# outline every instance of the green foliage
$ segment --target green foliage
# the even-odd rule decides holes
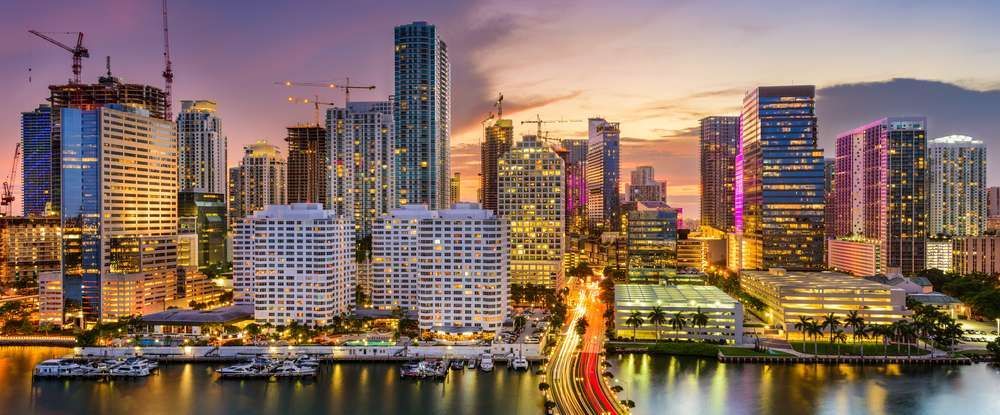
[[[987,344],[986,349],[992,356],[994,361],[1000,361],[1000,337],[998,337],[993,341]]]
[[[589,325],[585,317],[581,317],[577,320],[575,328],[576,332],[579,336],[583,336],[586,332],[587,329]]]
[[[938,290],[944,293],[957,298],[962,301],[971,308],[973,314],[991,320],[1000,317],[1000,280],[993,276],[979,273],[964,275],[953,273],[946,273],[936,269],[929,269],[917,273],[918,276],[926,277],[934,286]]]

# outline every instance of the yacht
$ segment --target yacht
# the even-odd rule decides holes
[[[527,359],[522,356],[517,356],[519,357],[514,358],[511,363],[511,367],[515,370],[528,370],[529,366]]]
[[[120,364],[121,365],[114,366],[109,370],[109,374],[113,376],[138,377],[148,376],[150,373],[150,369],[148,365],[140,361],[133,361]]]
[[[462,370],[465,368],[465,364],[463,361],[459,360],[453,360],[451,363],[451,369],[454,370]]]
[[[314,369],[318,369],[320,365],[319,360],[313,357],[307,355],[303,355],[293,360],[293,361],[297,366]]]
[[[216,370],[216,373],[223,377],[243,377],[256,375],[259,371],[254,368],[252,363],[244,363],[221,368]]]
[[[270,373],[277,377],[300,376],[313,376],[317,373],[315,368],[302,367],[297,365],[293,361],[285,360],[271,370]]]
[[[49,359],[38,364],[35,368],[33,374],[39,377],[50,377],[71,376],[79,374],[81,371],[81,367],[79,364],[63,359]]]
[[[492,371],[494,367],[493,357],[489,353],[485,353],[481,356],[480,365],[480,369],[486,372]]]

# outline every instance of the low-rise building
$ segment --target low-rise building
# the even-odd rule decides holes
[[[886,273],[882,268],[882,264],[880,243],[858,238],[854,239],[841,238],[827,240],[827,265],[830,269],[851,274],[857,276],[868,276]]]
[[[678,216],[677,211],[663,202],[655,201],[636,201],[636,210],[627,213],[627,253],[628,281],[633,282],[654,282],[668,278],[677,272],[677,222]]]
[[[956,238],[953,241],[953,268],[954,272],[965,275],[975,273],[994,275],[1000,274],[1000,236],[992,235]]]
[[[63,292],[62,273],[59,271],[45,271],[38,274],[38,284],[39,322],[61,325],[63,321]]]
[[[855,311],[870,324],[889,324],[913,314],[906,308],[906,290],[836,272],[795,272],[774,268],[767,271],[743,271],[740,275],[740,284],[744,292],[763,301],[767,308],[764,314],[769,325],[781,327],[789,331],[794,330],[794,325],[803,316],[819,321],[830,312],[842,320],[851,311]]]
[[[253,307],[248,305],[240,305],[207,310],[173,309],[143,316],[141,321],[146,327],[147,333],[157,336],[196,337],[202,335],[202,329],[206,326],[235,326],[241,328],[253,322],[254,316]]]
[[[926,240],[926,269],[937,269],[946,272],[951,272],[953,267],[953,252],[952,241],[949,239],[935,239],[934,238]]]
[[[683,285],[669,285],[662,284],[620,284],[615,286],[615,324],[616,336],[625,338],[656,339],[658,332],[661,339],[723,341],[736,344],[742,343],[743,331],[743,308],[741,303],[713,286]],[[686,322],[683,328],[676,329],[666,321],[658,327],[650,322],[650,314],[658,306],[665,314],[667,320],[680,313]],[[634,311],[641,315],[643,322],[642,326],[634,327],[627,323]],[[707,324],[703,325],[692,324],[693,316],[699,312],[707,316]]]

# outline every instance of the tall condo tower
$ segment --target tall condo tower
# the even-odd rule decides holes
[[[243,218],[263,209],[268,205],[282,205],[287,204],[286,182],[287,174],[287,165],[278,148],[264,141],[258,141],[255,143],[244,147],[244,156],[238,169],[230,178],[230,224],[236,224]]]
[[[227,139],[222,132],[222,123],[216,112],[216,103],[208,100],[184,100],[177,118],[179,170],[178,180],[181,191],[226,194]]]
[[[496,212],[498,207],[498,163],[501,157],[511,150],[513,143],[513,121],[508,119],[500,119],[485,128],[485,136],[481,146],[481,171],[482,208]]]
[[[394,27],[394,75],[396,106],[395,116],[396,150],[396,184],[398,192],[399,205],[412,204],[425,204],[438,209],[447,208],[449,203],[451,100],[450,65],[445,42],[440,39],[435,26],[422,21]]]
[[[981,140],[962,135],[951,135],[930,140],[927,147],[928,153],[929,210],[930,224],[929,236],[942,235],[960,237],[981,235],[986,230],[986,144]]]
[[[564,139],[559,142],[565,151],[560,153],[564,159],[564,184],[566,205],[565,209],[567,228],[575,232],[581,232],[586,218],[587,196],[586,173],[587,139]]]
[[[331,191],[332,210],[339,215],[352,217],[355,226],[356,235],[360,239],[371,235],[371,227],[376,218],[388,213],[396,204],[394,177],[394,127],[391,101],[376,102],[349,102],[346,108],[332,108],[327,111],[327,127],[332,166],[330,187]]]
[[[649,201],[666,202],[667,190],[667,181],[656,181],[653,166],[639,166],[631,172],[627,195],[629,201],[633,202],[642,201]]]
[[[51,177],[52,143],[51,128],[52,111],[50,105],[44,104],[38,106],[35,110],[21,113],[22,170],[21,168],[23,192],[22,203],[24,216],[39,216],[46,215],[47,210],[51,210],[52,206]]]
[[[810,85],[759,87],[747,93],[743,102],[740,151],[737,157],[737,176],[742,182],[735,196],[738,204],[734,218],[737,231],[743,231],[743,268],[764,269],[775,267],[794,269],[819,269],[823,267],[824,201],[824,172],[823,151],[817,147],[817,122],[815,112],[815,87]]]
[[[700,172],[701,184],[700,207],[700,224],[731,233],[734,229],[735,158],[738,151],[739,116],[710,116],[700,120]]]
[[[908,276],[925,269],[925,240],[928,228],[927,200],[926,119],[922,117],[891,117],[877,120],[842,134],[837,139],[834,196],[834,238],[860,240],[876,245],[880,248],[882,270],[898,269]]]
[[[620,160],[619,147],[620,131],[618,123],[609,122],[601,118],[591,118],[589,121],[586,169],[587,201],[587,215],[590,227],[613,231],[617,231],[620,227]]]
[[[318,125],[312,124],[288,127],[286,140],[288,147],[288,160],[287,193],[288,203],[320,203],[327,207],[330,205],[329,198],[328,184],[330,177],[329,153],[326,130]]]

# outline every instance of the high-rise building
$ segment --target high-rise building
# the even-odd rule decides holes
[[[327,127],[332,168],[330,185],[333,210],[339,215],[349,216],[353,218],[356,236],[360,239],[370,236],[372,224],[376,218],[387,213],[396,206],[394,167],[394,129],[391,101],[373,102],[349,102],[346,108],[332,108],[327,111]]]
[[[987,188],[987,216],[991,218],[1000,217],[1000,187],[995,186]]]
[[[47,217],[29,216],[27,217],[0,217],[0,283],[26,288],[34,285],[37,278],[43,272],[60,270],[60,259],[61,231],[60,220],[56,217]]]
[[[626,195],[629,201],[639,202],[640,201],[653,201],[666,202],[667,190],[667,182],[655,180],[654,170],[652,166],[638,166],[631,174],[627,193]]]
[[[372,307],[383,310],[404,309],[416,310],[418,303],[417,294],[420,257],[418,247],[419,234],[421,221],[437,217],[438,211],[428,210],[426,205],[404,205],[376,219],[372,239]]]
[[[348,313],[354,308],[355,260],[354,226],[350,219],[325,209],[318,203],[296,203],[288,205],[272,205],[245,218],[237,225],[234,240],[234,300],[236,304],[253,305],[255,321],[277,325],[287,325],[293,322],[310,326],[325,326],[336,316]]]
[[[498,180],[499,160],[512,148],[514,140],[513,121],[509,119],[499,119],[486,127],[484,133],[485,137],[481,145],[481,166],[480,185],[483,193],[482,202],[482,208],[496,212],[498,207]]]
[[[52,108],[46,104],[42,104],[32,111],[21,114],[22,178],[22,204],[24,216],[37,216],[46,215],[51,208],[52,197],[51,188],[52,132],[51,122]]]
[[[179,239],[178,244],[180,245],[184,235],[193,235],[195,240],[194,249],[189,249],[190,259],[186,266],[196,266],[200,269],[221,265],[226,262],[227,228],[227,213],[226,198],[225,194],[185,191],[178,193],[178,227]],[[179,258],[181,248],[178,246]]]
[[[459,203],[461,200],[461,172],[455,172],[452,177],[450,181],[450,188],[451,204]]]
[[[286,141],[288,148],[287,169],[287,195],[288,203],[322,203],[325,207],[330,208],[328,184],[330,177],[330,164],[329,159],[331,155],[328,147],[326,130],[321,126],[313,124],[288,127]]]
[[[880,268],[888,272],[897,269],[905,275],[911,275],[924,269],[925,257],[925,239],[927,235],[927,199],[926,120],[922,117],[894,117],[880,119],[840,135],[837,140],[834,209],[834,238],[854,237],[880,243],[880,253],[883,263]]]
[[[620,133],[619,124],[610,122],[600,118],[590,118],[589,123],[586,167],[587,203],[587,217],[591,227],[614,231],[620,230],[620,162],[619,145]]]
[[[927,179],[929,186],[928,200],[929,214],[929,235],[964,236],[977,236],[985,232],[987,219],[986,172],[986,146],[983,141],[962,135],[951,135],[930,140],[927,144]]]
[[[827,240],[834,238],[834,230],[836,221],[835,198],[836,176],[836,158],[826,158],[824,161],[824,193],[826,202],[824,210],[824,220],[825,226],[824,231],[824,238]]]
[[[535,136],[527,135],[498,160],[498,215],[510,221],[510,283],[515,284],[543,286],[550,289],[562,287],[563,275],[562,258],[565,252],[565,205],[563,189],[564,162],[552,149]]]
[[[712,227],[727,232],[733,231],[734,200],[735,160],[739,143],[739,116],[710,116],[700,120],[700,172],[701,176],[700,217],[700,225]]]
[[[824,201],[823,151],[817,147],[817,127],[815,111],[815,87],[810,85],[760,87],[747,93],[744,99],[740,130],[740,149],[736,159],[736,178],[734,226],[737,232],[742,232],[746,251],[742,253],[742,262],[748,269],[766,269],[772,267],[782,267],[792,269],[819,269],[823,267]]]
[[[395,111],[396,155],[396,184],[398,191],[399,205],[412,204],[425,204],[440,209],[447,208],[449,203],[451,102],[451,76],[446,43],[439,37],[435,26],[422,21],[395,27],[394,32],[395,49],[394,56]]]
[[[661,280],[666,280],[676,275],[677,249],[677,241],[678,237],[677,224],[678,215],[677,211],[664,203],[659,201],[641,201],[636,203],[636,210],[628,212],[627,237],[628,261],[628,281],[633,282],[646,282],[657,283]]]
[[[188,191],[218,194],[225,194],[227,186],[226,178],[227,160],[227,138],[223,135],[221,119],[216,115],[216,103],[208,100],[184,100],[182,104],[182,108],[177,118],[179,172],[178,177],[180,191]]]
[[[230,208],[230,224],[236,224],[244,217],[264,208],[268,205],[282,205],[287,204],[286,182],[287,172],[287,165],[278,148],[262,140],[244,147],[244,156],[237,171],[231,171]]]
[[[109,320],[161,310],[176,292],[177,186],[177,141],[174,122],[153,117],[144,109],[118,103],[91,110],[64,108],[60,109],[61,182],[62,249],[64,284],[67,293],[72,292],[69,286],[79,284],[84,318],[88,321]]]
[[[579,234],[583,229],[586,221],[587,197],[586,172],[587,147],[588,139],[564,139],[559,142],[565,151],[559,153],[564,157],[564,171],[565,175],[564,184],[566,204],[565,208],[567,229]]]
[[[111,74],[109,69],[108,73],[100,78],[97,84],[79,84],[49,85],[50,95],[49,101],[52,107],[51,131],[50,190],[50,199],[54,215],[58,215],[60,206],[61,179],[62,167],[61,156],[61,108],[72,108],[86,110],[96,110],[107,104],[119,104],[146,110],[151,118],[166,120],[166,95],[161,89],[147,85],[123,83]]]
[[[242,170],[240,166],[228,167],[227,205],[228,209],[227,213],[228,225],[228,229],[232,230],[237,220],[241,219],[245,216],[242,205],[244,196],[242,192]]]

